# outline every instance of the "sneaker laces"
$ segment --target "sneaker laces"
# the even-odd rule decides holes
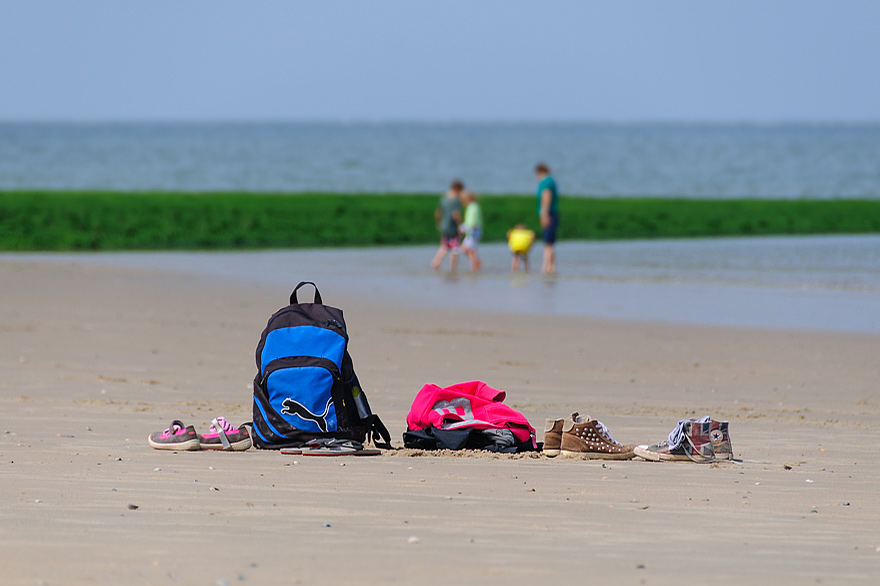
[[[679,447],[685,439],[686,436],[684,428],[687,423],[691,422],[702,423],[707,423],[712,419],[707,415],[700,419],[692,419],[694,418],[680,420],[674,429],[670,432],[666,443],[670,449],[675,449]]]
[[[233,433],[238,431],[238,429],[227,421],[224,416],[220,416],[213,420],[211,425],[209,428],[209,434],[220,433],[221,429],[225,433]]]
[[[596,423],[595,427],[610,443],[618,445],[622,445],[618,441],[614,440],[611,434],[609,429],[600,421],[596,419]]]
[[[182,422],[178,420],[174,420],[170,426],[170,427],[164,430],[163,434],[172,435],[176,435],[178,431],[185,430],[186,428]]]

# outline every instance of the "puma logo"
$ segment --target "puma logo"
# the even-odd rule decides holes
[[[280,413],[287,414],[296,415],[304,420],[314,421],[322,432],[327,432],[327,425],[326,418],[329,412],[333,398],[328,399],[324,412],[320,415],[316,415],[310,411],[300,403],[290,398],[286,398],[282,404],[284,407]]]

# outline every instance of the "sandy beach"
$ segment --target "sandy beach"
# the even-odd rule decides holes
[[[661,441],[679,418],[709,414],[729,421],[734,452],[741,464],[605,462],[539,456],[435,455],[404,450],[373,458],[307,458],[253,450],[242,453],[165,453],[149,449],[145,437],[179,418],[203,431],[217,414],[238,423],[250,420],[254,349],[269,315],[284,304],[291,287],[154,269],[86,265],[62,259],[47,262],[7,259],[0,262],[0,503],[2,584],[529,584],[599,580],[612,584],[677,584],[687,580],[723,584],[876,584],[880,578],[880,359],[880,338],[877,334],[758,329],[402,307],[357,295],[357,286],[322,288],[325,302],[345,309],[355,366],[372,403],[400,447],[409,405],[420,386],[478,379],[508,391],[508,403],[525,413],[541,437],[544,418],[587,412],[605,423],[624,444]]]

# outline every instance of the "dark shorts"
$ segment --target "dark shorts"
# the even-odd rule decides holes
[[[542,229],[542,239],[547,244],[554,244],[557,237],[557,231],[559,223],[559,217],[558,213],[552,213],[550,216],[550,225],[547,227]]]

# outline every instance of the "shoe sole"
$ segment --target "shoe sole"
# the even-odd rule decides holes
[[[642,449],[637,447],[634,451],[635,455],[648,461],[681,461],[688,462],[695,461],[686,455],[671,454],[667,454],[655,452],[646,449]],[[695,460],[700,461],[699,456]]]
[[[153,441],[151,437],[148,437],[148,444],[153,448],[158,450],[179,451],[194,451],[200,449],[200,441],[196,438],[183,442],[175,443],[158,443]]]
[[[250,438],[246,438],[237,442],[231,442],[230,447],[225,451],[243,451],[247,450],[252,446],[252,442]],[[201,443],[199,447],[203,450],[212,450],[219,451],[224,450],[222,443],[218,444],[205,444]]]
[[[586,459],[609,460],[627,460],[631,459],[635,456],[635,452],[629,452],[616,454],[612,453],[586,452],[582,452],[561,450],[561,454],[567,456],[577,456],[586,457]]]
[[[555,457],[559,455],[561,451],[560,449],[543,449],[541,453],[549,457]]]

